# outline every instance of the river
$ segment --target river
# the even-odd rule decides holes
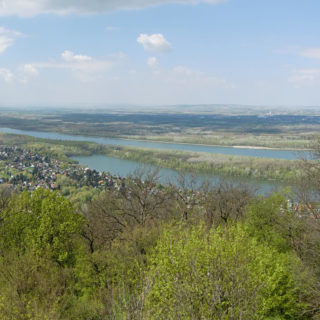
[[[107,171],[114,175],[125,176],[133,174],[135,170],[150,170],[157,169],[153,166],[149,165],[143,166],[141,163],[134,161],[120,159],[102,155],[94,155],[90,156],[76,156],[71,159],[77,160],[80,164],[99,171]],[[273,181],[263,181],[240,177],[228,177],[216,175],[202,174],[197,174],[195,186],[200,186],[205,181],[209,182],[211,185],[215,185],[221,182],[226,183],[238,184],[240,183],[248,186],[258,194],[268,194],[288,186],[284,183]],[[162,168],[158,172],[159,180],[162,184],[166,184],[170,182],[176,184],[178,179],[178,171]],[[190,181],[193,177],[189,174],[186,174],[187,181]]]
[[[226,154],[244,156],[267,158],[282,159],[293,160],[299,158],[300,154],[298,151],[294,150],[266,149],[260,149],[245,147],[226,147],[202,145],[158,142],[144,141],[124,139],[100,137],[92,137],[76,135],[68,135],[51,132],[30,131],[7,128],[0,128],[0,132],[33,136],[39,138],[58,140],[85,141],[95,142],[99,144],[135,147],[145,148],[164,149],[185,151],[198,152],[202,152],[218,154]]]
[[[260,157],[292,160],[298,158],[298,152],[294,150],[253,149],[249,148],[243,148],[223,147],[185,144],[167,143],[150,142],[112,138],[79,136],[67,135],[50,132],[30,131],[5,128],[0,128],[0,132],[6,133],[27,135],[39,138],[58,140],[81,141],[89,141],[101,144],[124,146],[177,150],[197,152],[218,153],[246,156]],[[125,160],[102,155],[93,155],[91,156],[78,156],[73,158],[83,165],[87,165],[89,168],[101,171],[107,171],[114,175],[125,176],[134,172],[136,169],[141,168],[141,163],[133,161]],[[223,176],[198,174],[197,176],[199,184],[205,180],[209,181],[213,185],[223,181],[225,182],[244,183],[249,185],[259,193],[268,193],[287,186],[285,184],[273,181],[258,181],[247,178],[232,178]],[[178,175],[176,171],[162,168],[159,172],[160,180],[163,183],[171,182],[175,183]],[[148,166],[150,169],[155,167]],[[191,175],[187,175],[189,179]]]

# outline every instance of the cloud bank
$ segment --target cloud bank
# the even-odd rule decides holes
[[[0,16],[12,15],[25,16],[31,16],[48,13],[63,14],[69,14],[73,13],[77,14],[96,13],[106,12],[118,10],[124,10],[139,9],[155,5],[159,5],[169,3],[192,4],[204,3],[211,4],[215,4],[227,1],[228,0],[0,0]]]

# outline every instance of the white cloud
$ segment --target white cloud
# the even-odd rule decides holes
[[[191,76],[195,74],[196,73],[192,70],[182,66],[178,66],[173,68],[173,73],[179,75],[187,76]],[[198,71],[197,73],[199,73]]]
[[[153,68],[157,67],[159,63],[158,62],[157,58],[155,57],[149,57],[147,61],[147,65],[152,68]]]
[[[92,58],[88,56],[84,55],[78,54],[75,55],[73,52],[66,50],[61,55],[62,59],[68,62],[79,62],[77,63],[92,61]]]
[[[30,76],[37,76],[39,73],[37,69],[31,64],[25,64],[23,67],[23,69],[24,73]]]
[[[210,75],[200,71],[191,69],[183,66],[177,66],[170,69],[159,68],[153,69],[152,74],[159,80],[167,84],[171,84],[172,87],[183,88],[192,90],[202,88],[201,90],[205,88],[230,88],[233,86],[224,79]]]
[[[36,78],[39,74],[38,70],[31,64],[26,64],[24,65],[19,67],[14,71],[4,68],[0,68],[0,78],[2,78],[5,82],[9,84],[16,83],[20,83],[25,84],[29,82],[32,78]]]
[[[320,69],[302,69],[298,70],[294,70],[293,75],[289,77],[288,81],[291,83],[295,84],[298,87],[315,84],[314,83],[320,76]]]
[[[137,42],[142,45],[145,50],[148,51],[159,52],[163,52],[170,51],[171,49],[171,45],[165,38],[162,34],[154,34],[150,35],[144,34],[139,34],[141,35],[137,38]]]
[[[66,50],[61,55],[61,60],[59,61],[37,62],[32,65],[36,68],[47,68],[66,69],[83,72],[90,73],[95,73],[102,72],[112,67],[115,63],[115,61],[104,59],[106,60],[101,60],[92,58],[92,57],[80,54],[74,54],[73,52]]]
[[[320,59],[320,48],[311,48],[307,49],[301,52],[300,55],[307,58],[314,59]]]
[[[2,78],[6,83],[10,83],[14,82],[14,75],[11,71],[11,70],[4,68],[0,68],[0,78]]]
[[[74,13],[78,14],[107,12],[117,10],[127,10],[144,8],[150,6],[171,3],[190,4],[194,5],[195,4],[202,3],[215,4],[227,1],[228,0],[120,0],[45,0],[0,0],[0,16],[14,15],[25,16],[32,16],[45,13],[67,14]]]
[[[0,27],[0,54],[4,52],[11,46],[14,44],[15,40],[18,36],[21,36],[21,33],[18,32],[13,30],[9,30],[3,27]]]
[[[205,74],[205,73],[200,71],[187,68],[183,66],[176,66],[178,67],[174,67],[171,71],[172,76],[172,80],[178,83],[183,84],[196,84],[210,86],[221,86],[225,87],[229,86],[226,80],[224,79]]]
[[[14,30],[7,29],[4,27],[0,26],[0,34],[6,34],[10,35],[14,37],[17,37],[22,36],[22,33]]]
[[[15,71],[4,68],[0,68],[0,78],[7,83],[19,83],[26,84],[37,77],[38,77],[42,69],[59,69],[69,71],[81,82],[92,82],[98,79],[101,79],[102,74],[123,60],[126,56],[122,53],[111,55],[106,59],[97,59],[81,54],[74,54],[73,52],[66,50],[61,54],[60,59],[56,60],[42,61],[28,63],[17,67]]]
[[[14,40],[6,36],[4,36],[0,35],[0,54],[4,52],[9,47],[14,43]]]
[[[32,79],[36,78],[39,74],[39,72],[37,68],[32,64],[24,64],[19,70],[17,78],[18,81],[25,84],[27,83]]]
[[[36,70],[41,69],[59,69],[68,70],[72,72],[77,79],[83,82],[91,82],[95,80],[100,78],[100,75],[110,69],[115,65],[125,58],[125,54],[121,53],[111,56],[107,59],[96,59],[92,57],[86,55],[80,54],[76,54],[69,50],[65,50],[61,55],[61,59],[42,62],[36,62],[30,65]]]

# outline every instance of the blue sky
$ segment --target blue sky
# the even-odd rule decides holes
[[[160,105],[165,104],[230,104],[273,105],[320,105],[320,0],[314,0],[104,0],[0,0],[0,106],[100,106],[118,104]]]

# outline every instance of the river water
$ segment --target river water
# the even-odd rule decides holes
[[[261,149],[257,149],[245,147],[224,147],[216,146],[198,145],[174,143],[154,142],[123,139],[100,137],[93,137],[74,135],[67,135],[50,132],[30,131],[7,128],[0,128],[0,132],[33,136],[39,138],[58,140],[85,141],[95,142],[100,144],[146,148],[164,149],[185,151],[198,152],[202,152],[218,154],[225,154],[256,157],[282,159],[293,160],[299,158],[300,154],[295,150]]]
[[[109,172],[114,175],[125,176],[132,174],[137,170],[147,171],[157,169],[153,166],[149,165],[143,166],[141,163],[134,161],[120,159],[102,155],[94,155],[90,156],[80,156],[72,157],[72,159],[77,160],[79,164],[87,166],[92,169]],[[267,194],[287,187],[286,184],[275,181],[263,181],[240,177],[230,177],[206,174],[197,174],[195,186],[200,186],[204,181],[208,182],[212,185],[215,185],[219,183],[226,183],[238,184],[240,183],[248,186],[258,194]],[[164,184],[171,183],[177,184],[179,174],[177,171],[169,169],[161,168],[158,174],[160,182]],[[192,180],[193,178],[191,174],[186,174],[186,178],[187,182]]]
[[[197,152],[218,153],[234,155],[259,157],[291,160],[299,158],[299,153],[294,150],[253,149],[249,148],[242,148],[224,147],[184,144],[151,142],[121,139],[98,137],[92,137],[67,135],[50,132],[30,131],[5,128],[0,128],[0,132],[6,133],[27,135],[39,138],[58,140],[81,141],[88,141],[95,142],[99,144],[149,148],[177,150]],[[120,159],[102,155],[94,155],[90,156],[81,156],[73,157],[73,159],[78,161],[81,165],[85,165],[92,169],[109,172],[114,175],[125,176],[131,174],[142,166],[139,162]],[[197,176],[199,184],[205,180],[209,181],[213,185],[220,182],[241,183],[247,184],[258,192],[263,194],[271,192],[287,186],[285,184],[273,181],[260,181],[243,178],[232,178],[223,176],[198,174]],[[161,183],[176,182],[178,173],[176,171],[162,168],[159,173]],[[190,175],[186,176],[191,180]],[[150,169],[155,167],[148,166]]]

